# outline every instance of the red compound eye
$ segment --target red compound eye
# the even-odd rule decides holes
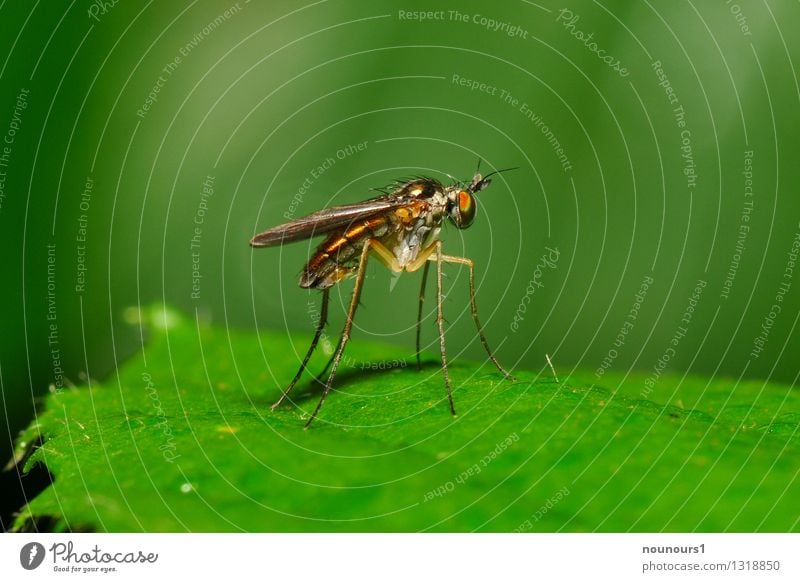
[[[463,228],[470,225],[474,219],[475,215],[475,204],[473,196],[468,191],[460,191],[458,197],[458,208],[460,216],[459,226]]]

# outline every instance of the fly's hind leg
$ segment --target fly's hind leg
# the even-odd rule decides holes
[[[271,407],[273,411],[285,400],[300,378],[305,370],[308,363],[318,343],[324,328],[327,322],[328,307],[329,299],[329,289],[324,289],[323,292],[320,316],[315,332],[314,337],[297,373],[280,397]]]
[[[422,370],[421,361],[421,324],[425,291],[430,262],[428,262],[426,257],[426,261],[423,270],[419,297],[418,310],[418,314],[416,328],[416,360],[418,369]]]
[[[331,369],[322,395],[317,405],[312,414],[306,423],[305,428],[309,427],[316,417],[331,389],[345,348],[350,336],[354,317],[359,301],[360,295],[365,277],[368,256],[373,240],[368,240],[364,245],[361,253],[357,270],[353,292],[344,327],[335,353],[331,363]]]
[[[366,246],[369,247],[370,251],[375,252],[377,259],[393,272],[400,272],[404,270],[398,263],[392,252],[388,249],[378,240],[371,239]],[[340,339],[333,353],[328,360],[324,367],[315,378],[315,381],[324,385],[323,377],[331,366],[339,349]]]
[[[416,327],[416,359],[418,369],[421,369],[421,322],[425,290],[429,267],[430,263],[428,261],[436,247],[434,243],[423,249],[418,255],[416,259],[405,266],[401,266],[398,262],[394,254],[379,241],[375,240],[371,242],[371,249],[382,263],[393,272],[403,272],[401,271],[413,272],[424,266],[419,297],[417,324]]]
[[[442,287],[442,263],[445,257],[441,252],[442,242],[437,240],[421,251],[415,260],[410,263],[405,267],[406,271],[413,272],[424,266],[422,287],[420,295],[420,305],[418,313],[417,338],[417,357],[419,366],[419,321],[421,317],[423,295],[428,269],[429,261],[436,261],[437,297],[437,324],[439,336],[442,369],[451,415],[456,415],[447,365],[446,348],[444,330],[444,321],[442,299],[443,292]]]
[[[437,324],[439,336],[442,370],[451,413],[455,417],[456,413],[452,396],[452,392],[447,365],[446,349],[444,329],[443,303],[442,298],[443,294],[442,273],[442,265],[444,256],[441,251],[442,244],[441,241],[435,241],[435,257],[437,270],[436,274],[437,282]]]
[[[509,380],[514,380],[513,376],[503,368],[495,357],[484,334],[479,320],[477,308],[474,275],[474,264],[472,260],[462,257],[441,255],[436,259],[442,262],[464,265],[469,268],[469,280],[470,302],[472,317],[476,326],[480,340],[491,361],[502,374]]]
[[[325,383],[324,377],[327,372],[330,368],[336,356],[336,352],[337,352],[339,348],[339,344],[341,341],[341,337],[339,341],[331,354],[322,370],[315,376],[314,381],[315,383],[322,384],[324,387]]]

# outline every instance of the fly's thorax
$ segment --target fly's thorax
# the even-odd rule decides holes
[[[390,249],[401,267],[408,265],[416,259],[420,252],[438,238],[448,205],[448,199],[446,190],[438,181],[431,179],[423,179],[406,183],[401,189],[403,195],[415,198],[414,202],[402,208],[395,211],[396,218],[400,223],[401,227],[383,242]]]
[[[444,215],[441,209],[430,211],[419,216],[407,226],[398,230],[393,236],[388,238],[385,244],[392,252],[396,258],[399,265],[403,267],[414,261],[422,250],[438,238],[441,229],[441,225]]]
[[[405,197],[412,197],[422,199],[429,199],[438,193],[443,193],[444,189],[443,185],[437,180],[430,178],[419,178],[403,183],[393,194]]]

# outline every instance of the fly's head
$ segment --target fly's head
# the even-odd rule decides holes
[[[458,229],[463,229],[467,228],[473,223],[476,213],[476,205],[475,194],[490,185],[491,180],[487,178],[483,178],[480,173],[476,173],[469,185],[457,184],[446,189],[447,201],[446,213]]]
[[[477,171],[469,184],[458,183],[446,189],[447,204],[446,209],[447,214],[457,228],[462,229],[468,228],[473,223],[476,212],[476,194],[485,189],[490,185],[492,181],[490,177],[495,174],[517,168],[510,168],[503,170],[498,170],[487,175],[483,176]]]

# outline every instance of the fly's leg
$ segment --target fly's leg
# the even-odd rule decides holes
[[[329,369],[334,359],[339,348],[339,344],[341,343],[341,338],[336,346],[336,347],[323,368],[315,377],[314,382],[325,385],[323,378]]]
[[[472,317],[476,326],[482,344],[490,359],[500,372],[509,380],[514,380],[513,376],[503,368],[493,354],[487,341],[480,323],[477,309],[474,276],[474,264],[472,260],[465,258],[445,255],[441,255],[437,260],[443,262],[458,264],[467,266],[469,270],[470,303],[471,307]]]
[[[327,322],[329,295],[329,290],[324,288],[323,292],[320,316],[315,332],[315,334],[310,346],[295,376],[287,387],[283,392],[280,398],[270,407],[273,412],[287,397],[302,375],[318,343],[324,328]]]
[[[430,262],[426,261],[423,270],[419,296],[418,313],[416,329],[416,360],[418,369],[422,369],[420,356],[421,350],[421,324],[425,291]]]
[[[444,321],[442,299],[442,270],[443,256],[441,250],[441,241],[436,241],[435,256],[437,271],[437,323],[439,335],[442,369],[447,394],[452,416],[456,416],[447,366],[446,350],[444,330]]]
[[[378,240],[373,240],[370,244],[378,259],[388,268],[394,272],[403,272],[401,271],[413,272],[424,266],[419,297],[418,312],[416,331],[416,359],[418,369],[421,369],[421,326],[422,314],[425,290],[429,267],[432,254],[436,248],[437,243],[433,243],[427,247],[421,250],[415,260],[404,266],[401,266],[392,252],[388,249]]]
[[[305,424],[305,428],[309,427],[316,417],[332,387],[345,347],[349,339],[356,309],[358,305],[361,291],[363,286],[368,256],[371,246],[372,240],[368,240],[364,245],[361,254],[357,270],[353,292],[345,323],[334,357],[332,361],[330,374],[327,380],[325,388],[319,401],[311,416]]]

